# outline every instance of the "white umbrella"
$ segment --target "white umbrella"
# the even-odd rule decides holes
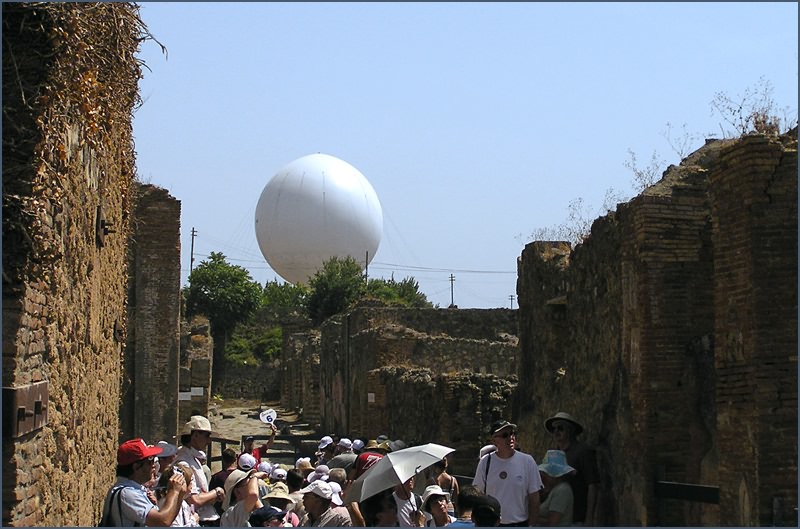
[[[345,502],[360,502],[382,491],[403,483],[413,476],[437,462],[442,460],[445,456],[455,451],[455,449],[432,443],[410,447],[387,454],[351,484],[347,492]]]

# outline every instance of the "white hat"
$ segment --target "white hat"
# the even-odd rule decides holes
[[[332,444],[333,444],[333,439],[329,436],[324,436],[320,441],[318,448],[318,450],[321,450],[327,447]]]
[[[210,422],[207,418],[199,415],[191,416],[189,421],[185,423],[181,434],[190,434],[196,430],[201,431],[205,431],[213,433]]]
[[[323,498],[323,499],[332,500],[333,492],[329,484],[320,480],[318,480],[299,490],[299,493],[303,494],[311,492]]]
[[[332,501],[335,505],[339,506],[343,505],[343,501],[340,494],[342,490],[341,486],[336,482],[330,482],[326,483],[330,486],[332,493]]]
[[[276,465],[271,471],[270,475],[270,479],[282,480],[287,478],[287,471],[284,469]]]
[[[359,439],[355,439],[352,444],[352,448],[354,451],[358,451],[363,449],[365,445],[364,441],[363,441]]]
[[[308,475],[307,480],[309,484],[319,480],[323,481],[327,481],[329,477],[330,470],[328,466],[323,464],[324,465],[319,465],[315,468],[314,472]]]
[[[353,444],[351,440],[347,438],[341,438],[337,444],[337,446],[344,448],[346,450],[350,450],[353,448]]]
[[[257,465],[256,459],[253,455],[246,453],[241,453],[238,459],[238,466],[240,469],[248,471],[256,467]]]
[[[261,472],[264,472],[268,474],[270,473],[272,469],[272,465],[268,462],[262,462],[257,465],[257,470]]]
[[[488,444],[481,448],[480,452],[479,459],[483,458],[484,456],[497,450],[496,446],[492,444]]]
[[[450,493],[443,491],[440,486],[436,485],[431,485],[426,488],[422,496],[422,510],[426,512],[430,512],[428,507],[428,503],[429,499],[433,496],[441,496],[445,497],[448,502],[450,501]]]

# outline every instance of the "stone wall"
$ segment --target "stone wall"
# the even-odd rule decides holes
[[[320,334],[318,330],[312,329],[303,330],[294,328],[284,328],[283,336],[281,374],[281,403],[284,408],[299,411],[303,416],[305,421],[312,425],[319,425],[321,420],[319,385],[319,373],[320,359],[319,354]]]
[[[137,84],[141,71],[134,56],[143,28],[134,5],[124,4],[23,3],[3,4],[3,376],[4,398],[3,473],[3,526],[91,526],[97,523],[104,495],[115,478],[115,456],[119,438],[120,385],[126,327],[128,252],[135,168],[130,114],[138,100]],[[34,429],[16,436],[8,419],[17,415],[11,400],[35,382],[47,387],[42,409],[35,417]],[[33,402],[25,402],[26,410],[35,409]]]
[[[165,190],[151,185],[138,186],[138,195],[131,249],[129,296],[129,329],[126,364],[120,420],[124,439],[139,437],[153,441],[174,439],[178,431],[179,358],[180,354],[180,203]]]
[[[178,403],[178,422],[180,428],[193,415],[202,415],[208,417],[208,413],[211,399],[211,383],[214,341],[211,336],[209,319],[204,316],[196,315],[189,321],[183,321],[181,327],[180,361]]]
[[[217,391],[228,398],[256,400],[263,402],[280,400],[281,388],[281,366],[282,362],[280,358],[275,358],[268,361],[262,361],[259,366],[243,365],[225,365],[222,380],[216,383]]]
[[[781,499],[783,520],[790,518],[797,501],[787,491],[795,486],[797,456],[796,357],[796,135],[791,139],[746,138],[740,142],[713,142],[668,171],[659,183],[593,224],[591,236],[573,250],[563,243],[535,242],[526,246],[520,262],[518,283],[521,353],[516,417],[522,430],[534,433],[534,456],[541,459],[550,442],[542,422],[557,411],[569,411],[585,424],[584,440],[596,446],[603,479],[598,525],[764,525],[772,516],[764,511],[774,495]],[[659,503],[653,492],[653,482],[659,475],[670,481],[720,486],[721,506],[670,500]],[[759,476],[756,470],[762,458],[769,469],[781,464],[779,475]],[[768,437],[759,433],[769,414],[776,411],[781,420],[771,419]],[[755,390],[760,379],[770,379],[770,390]],[[740,353],[731,357],[726,342],[738,344]],[[759,332],[770,348],[755,345]],[[759,488],[762,479],[769,483],[770,494]],[[739,501],[747,515],[732,506]],[[755,305],[763,291],[763,306]],[[777,304],[767,309],[766,298]]]
[[[760,136],[747,137],[723,151],[718,169],[710,174],[711,185],[715,276],[714,281],[716,396],[721,522],[725,525],[771,525],[775,522],[789,526],[797,526],[797,433],[797,250],[797,132],[796,128],[793,136],[777,139]]]
[[[321,327],[319,350],[319,398],[323,431],[356,437],[373,438],[382,433],[409,441],[441,442],[448,441],[458,444],[459,456],[472,463],[485,440],[481,432],[502,410],[510,414],[516,367],[518,349],[516,311],[508,309],[475,310],[378,308],[362,306],[327,320]],[[452,421],[463,419],[469,417],[471,425],[452,430]],[[462,401],[480,403],[477,415],[474,408],[467,416]],[[447,411],[451,417],[432,423],[431,418]],[[387,369],[400,369],[404,376],[387,375]],[[443,395],[434,402],[428,403],[432,394]],[[497,414],[490,421],[484,419],[492,410]],[[481,373],[492,373],[483,378],[474,378]],[[315,365],[307,360],[303,365]],[[391,401],[385,395],[394,395]]]

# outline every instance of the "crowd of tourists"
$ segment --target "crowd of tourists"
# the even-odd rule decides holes
[[[367,472],[390,453],[410,448],[401,440],[391,440],[385,434],[366,440],[329,436],[321,437],[314,457],[298,458],[293,466],[269,462],[269,455],[278,429],[270,423],[271,435],[266,443],[256,448],[253,437],[245,438],[240,454],[228,447],[221,453],[222,469],[212,475],[204,449],[208,447],[212,429],[207,417],[193,415],[183,428],[179,447],[162,440],[151,446],[139,437],[120,444],[117,454],[117,480],[105,497],[101,526],[338,527],[414,527],[571,526],[592,525],[599,481],[594,451],[576,438],[584,427],[570,415],[561,411],[546,420],[544,426],[551,436],[552,447],[538,464],[533,456],[519,450],[516,441],[517,425],[501,419],[493,423],[486,434],[490,443],[480,449],[474,479],[461,485],[448,471],[448,457],[439,458],[401,483],[390,478],[354,501],[351,488],[366,484]],[[416,481],[424,478],[424,490]],[[383,472],[384,463],[373,470]],[[395,455],[383,462],[393,463]]]

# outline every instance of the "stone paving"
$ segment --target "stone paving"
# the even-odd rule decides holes
[[[248,400],[228,399],[211,402],[208,417],[215,431],[214,437],[227,439],[233,441],[229,446],[240,453],[241,449],[240,443],[242,435],[268,435],[270,431],[269,427],[259,419],[260,412],[272,408],[278,413],[276,424],[280,430],[279,435],[317,435],[316,431],[306,423],[295,412],[282,408],[279,402],[264,402]],[[293,466],[299,454],[294,446],[286,440],[277,439],[269,453],[269,461]],[[221,452],[219,443],[213,443],[212,457],[218,457]],[[221,469],[221,462],[213,461],[211,465],[212,473]]]

